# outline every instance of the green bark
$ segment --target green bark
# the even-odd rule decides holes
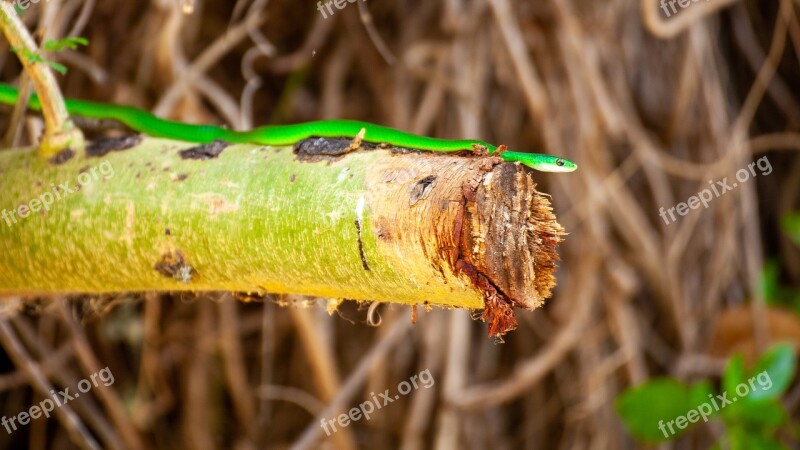
[[[516,306],[535,307],[550,293],[557,241],[561,231],[544,197],[533,191],[531,178],[521,167],[484,158],[418,153],[394,153],[387,150],[356,151],[340,157],[299,158],[291,149],[238,145],[226,147],[215,159],[183,159],[180,151],[196,145],[148,138],[133,148],[110,152],[102,156],[75,157],[58,166],[40,159],[29,149],[0,151],[0,291],[21,293],[216,290],[304,294],[340,298],[480,308],[491,295],[499,294]],[[70,194],[62,188],[82,183],[79,191]],[[512,229],[514,238],[495,237]],[[39,209],[24,218],[26,209]]]

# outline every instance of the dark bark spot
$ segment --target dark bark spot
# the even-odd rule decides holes
[[[120,151],[132,148],[139,144],[143,139],[141,135],[127,135],[127,136],[104,138],[99,139],[89,144],[86,149],[87,156],[92,157],[101,157],[106,155],[112,151]]]
[[[212,142],[198,146],[193,147],[180,151],[179,154],[182,159],[186,159],[205,160],[217,158],[222,152],[226,148],[230,145],[229,143],[221,140],[216,140]]]
[[[415,204],[419,201],[427,198],[433,188],[436,184],[437,177],[433,175],[426,177],[414,184],[411,190],[411,194],[409,200],[409,206],[413,206]]]
[[[70,160],[74,155],[73,149],[68,148],[61,151],[51,158],[49,161],[51,164],[58,165],[62,164]]]
[[[332,160],[345,155],[351,151],[351,145],[354,139],[346,138],[331,138],[311,137],[295,144],[294,151],[297,156],[298,160],[305,162],[314,162],[324,160]],[[360,148],[373,149],[379,147],[375,144],[362,142]]]
[[[295,152],[299,155],[313,155],[336,156],[344,155],[347,151],[352,141],[351,139],[343,138],[309,138],[298,142],[295,146]]]
[[[196,273],[193,267],[186,262],[186,258],[181,250],[177,250],[162,254],[160,261],[159,261],[154,265],[154,269],[162,275],[188,284]]]
[[[362,264],[363,269],[369,271],[370,269],[366,257],[363,245],[362,236],[362,229],[360,221],[357,217],[354,222],[357,230],[357,240],[359,253]]]

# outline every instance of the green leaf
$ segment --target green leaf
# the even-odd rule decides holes
[[[56,52],[61,51],[66,48],[69,48],[73,50],[77,49],[79,44],[84,46],[88,45],[88,39],[81,37],[67,37],[62,39],[54,40],[49,40],[44,43],[43,48],[47,51],[51,51]]]
[[[66,74],[67,69],[64,65],[51,61],[47,60],[43,58],[37,53],[32,52],[27,49],[20,49],[16,47],[11,47],[11,51],[19,55],[20,59],[24,58],[28,60],[29,63],[45,63],[54,70],[62,74]]]
[[[794,212],[787,215],[783,217],[782,223],[784,231],[791,236],[796,243],[800,246],[800,212]]]
[[[722,387],[727,399],[732,402],[725,405],[723,400],[715,399],[720,406],[723,421],[729,426],[741,425],[759,429],[778,426],[786,421],[788,415],[779,401],[780,396],[787,388],[793,377],[795,369],[795,359],[792,347],[787,344],[779,344],[762,355],[751,370],[745,370],[743,357],[739,354],[730,359],[723,374]]]
[[[728,405],[721,410],[723,420],[727,426],[743,426],[749,429],[772,429],[785,423],[788,418],[788,414],[778,399],[766,399],[755,401],[742,401]]]
[[[730,358],[724,370],[722,380],[722,386],[723,392],[727,392],[729,396],[734,395],[736,387],[743,382],[746,383],[744,363],[744,358],[740,353]]]
[[[744,366],[744,359],[742,355],[735,355],[729,360],[723,373],[722,384],[723,392],[727,392],[728,398],[741,397],[746,402],[755,402],[767,399],[776,399],[787,389],[794,375],[796,364],[793,350],[790,344],[779,344],[770,349],[760,357],[752,369],[746,370]]]
[[[67,68],[64,66],[58,63],[56,63],[52,61],[46,61],[47,64],[54,70],[62,74],[63,75],[67,73]]]
[[[20,59],[24,59],[31,63],[41,63],[48,62],[37,53],[31,51],[25,48],[11,47],[10,50],[16,54],[17,54]]]
[[[790,306],[800,314],[800,289],[795,289],[787,286],[781,285],[779,280],[780,268],[776,260],[772,259],[765,263],[759,278],[759,292],[761,297],[765,299],[768,305]]]
[[[779,267],[777,262],[773,259],[766,262],[762,270],[759,281],[759,286],[760,296],[767,301],[770,305],[778,303],[779,297],[779,282],[778,278],[779,274]]]
[[[31,63],[45,63],[48,62],[37,53],[32,52],[26,49],[25,54],[27,58],[28,58]]]
[[[650,442],[658,442],[672,439],[680,435],[701,419],[696,410],[701,403],[706,401],[711,391],[710,386],[707,382],[702,382],[689,387],[676,379],[668,378],[658,378],[649,381],[635,388],[627,390],[618,397],[616,403],[616,409],[628,431],[637,439]],[[691,410],[693,422],[687,419]],[[683,428],[679,427],[678,423],[682,424]]]
[[[731,450],[789,450],[773,437],[763,435],[754,431],[741,428],[735,428],[729,430],[726,437],[730,444],[728,447],[722,446]]]
[[[746,397],[748,401],[757,401],[763,399],[775,399],[785,392],[794,376],[796,368],[796,361],[792,345],[783,343],[775,346],[760,357],[751,373],[751,378],[756,377],[752,384],[756,386]]]

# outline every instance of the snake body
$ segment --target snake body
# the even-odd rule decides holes
[[[470,139],[452,140],[416,135],[389,127],[353,120],[327,120],[285,125],[270,125],[258,127],[248,131],[236,131],[213,125],[196,125],[162,119],[146,111],[130,106],[71,99],[65,99],[66,107],[70,114],[93,119],[118,121],[135,130],[152,136],[199,143],[206,143],[219,140],[235,143],[250,143],[273,146],[287,146],[312,137],[361,139],[366,142],[426,151],[450,153],[484,149],[489,154],[496,154],[506,162],[517,162],[536,170],[548,172],[570,172],[577,169],[577,165],[568,159],[544,154],[508,151],[483,141]],[[18,88],[0,82],[0,103],[15,104],[19,96]],[[29,108],[35,111],[42,109],[35,93],[30,99]]]

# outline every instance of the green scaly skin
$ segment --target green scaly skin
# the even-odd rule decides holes
[[[363,141],[378,144],[387,144],[398,147],[445,153],[470,151],[482,146],[490,155],[498,152],[497,156],[508,162],[517,162],[536,170],[548,172],[570,172],[577,169],[577,165],[570,160],[550,155],[509,151],[499,151],[497,146],[478,140],[449,140],[416,135],[388,127],[352,120],[327,120],[288,125],[264,126],[248,131],[235,131],[212,125],[195,125],[161,119],[145,111],[133,107],[78,100],[66,99],[66,105],[70,114],[95,119],[118,121],[137,131],[158,137],[201,143],[223,140],[233,143],[251,143],[273,146],[287,146],[311,137],[338,138],[355,138],[364,130]],[[0,82],[0,103],[15,104],[18,98],[18,89]],[[41,110],[37,95],[32,95],[28,108],[37,111]]]

